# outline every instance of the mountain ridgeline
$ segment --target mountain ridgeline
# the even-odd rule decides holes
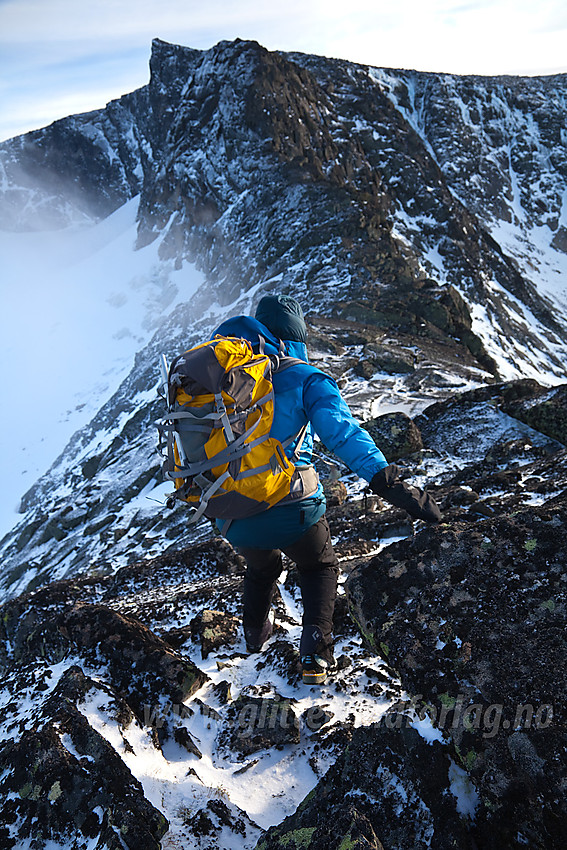
[[[227,315],[249,310],[263,293],[276,290],[300,297],[311,325],[311,351],[343,384],[355,411],[368,419],[370,398],[383,395],[385,372],[412,395],[435,400],[455,384],[527,376],[557,384],[565,378],[565,290],[560,284],[567,243],[566,207],[567,156],[564,142],[567,78],[478,78],[378,69],[313,56],[273,53],[250,41],[223,42],[205,52],[154,41],[149,84],[97,111],[72,117],[1,144],[2,228],[19,229],[63,226],[99,219],[138,196],[138,247],[157,239],[163,262],[194,263],[205,273],[205,285],[163,324],[148,347],[138,353],[132,374],[22,501],[25,521],[3,541],[3,585],[15,590],[83,567],[96,556],[111,560],[133,546],[158,552],[158,541],[188,539],[183,521],[128,506],[158,476],[153,421],[160,415],[159,403],[147,394],[157,383],[157,354],[173,353],[196,342]]]
[[[254,42],[238,40],[201,51],[154,41],[149,84],[95,112],[70,117],[0,145],[0,228],[9,231],[69,229],[71,234],[115,226],[110,216],[126,204],[137,205],[136,257],[156,256],[167,308],[140,345],[132,371],[21,500],[21,520],[0,543],[0,782],[0,846],[129,849],[191,846],[199,850],[363,850],[450,850],[558,850],[567,846],[565,630],[567,626],[567,285],[567,78],[466,77],[375,68],[313,56],[269,52]],[[239,623],[244,560],[204,522],[189,527],[186,506],[166,508],[154,422],[163,414],[158,363],[207,338],[223,319],[253,311],[261,296],[275,291],[296,296],[305,308],[310,359],[336,379],[350,407],[401,475],[434,492],[444,521],[427,528],[373,495],[318,441],[316,448],[341,575],[333,629],[338,670],[320,690],[302,684],[298,650],[301,604],[297,572],[289,561],[274,597],[275,631],[262,654],[248,655]]]

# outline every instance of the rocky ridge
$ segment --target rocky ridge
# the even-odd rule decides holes
[[[566,597],[564,551],[567,474],[566,390],[525,381],[488,385],[432,405],[413,420],[401,413],[378,417],[366,426],[389,443],[403,474],[430,486],[443,508],[443,523],[434,527],[410,524],[404,512],[381,505],[378,497],[360,494],[353,476],[332,472],[324,479],[330,496],[329,520],[341,564],[341,588],[335,618],[338,671],[322,689],[300,684],[297,648],[301,610],[294,570],[288,564],[275,600],[276,630],[262,655],[246,656],[238,622],[243,561],[219,538],[125,567],[111,575],[80,576],[48,585],[7,602],[2,608],[0,654],[4,682],[2,738],[3,847],[16,847],[33,838],[39,848],[49,840],[66,847],[173,847],[188,843],[197,848],[400,847],[559,848],[565,845],[566,683],[564,678]]]
[[[565,378],[564,292],[557,282],[562,268],[563,197],[567,176],[560,128],[565,106],[565,79],[461,78],[370,68],[327,58],[269,52],[254,42],[223,42],[206,52],[154,41],[149,85],[95,112],[72,117],[1,145],[3,228],[66,225],[79,219],[103,217],[132,197],[139,197],[138,246],[157,240],[164,265],[195,263],[206,276],[204,286],[162,323],[151,342],[137,356],[132,373],[22,500],[23,521],[2,542],[3,594],[14,594],[89,568],[113,570],[136,555],[159,553],[162,539],[186,543],[207,533],[202,527],[191,537],[178,513],[162,514],[150,500],[162,501],[153,424],[162,411],[156,396],[159,353],[174,354],[206,337],[226,316],[251,311],[263,293],[276,289],[302,298],[310,321],[311,345],[317,363],[336,376],[356,414],[365,421],[393,405],[414,413],[455,389],[524,374],[554,385]]]
[[[0,846],[261,848],[386,847],[557,848],[565,846],[565,561],[566,421],[564,288],[566,159],[564,149],[565,77],[483,79],[369,68],[326,58],[269,52],[253,42],[222,43],[205,52],[154,42],[149,85],[96,112],[70,118],[0,146],[2,228],[43,228],[96,221],[138,196],[138,246],[157,240],[164,265],[196,263],[206,277],[202,288],[163,322],[122,385],[22,500],[23,521],[2,542],[0,664],[3,674],[0,776],[3,804]],[[445,519],[437,528],[413,527],[403,512],[385,508],[319,444],[342,583],[336,614],[338,673],[319,692],[300,685],[297,650],[301,609],[294,572],[288,565],[276,601],[276,630],[263,655],[246,657],[238,621],[243,562],[204,523],[190,531],[183,508],[164,511],[153,423],[160,415],[158,358],[202,341],[226,316],[251,312],[262,294],[277,290],[301,297],[307,312],[311,358],[335,377],[352,408],[403,475],[436,491]]]

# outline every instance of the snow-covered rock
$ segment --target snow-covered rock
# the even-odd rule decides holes
[[[244,561],[223,539],[208,539],[109,571],[102,557],[89,572],[46,584],[6,602],[0,610],[0,788],[4,802],[0,837],[6,847],[74,848],[188,846],[203,849],[340,848],[351,846],[447,847],[522,846],[527,842],[554,850],[565,845],[565,705],[564,644],[567,450],[556,438],[564,435],[565,387],[549,390],[528,380],[482,387],[431,405],[412,423],[421,448],[398,460],[403,476],[429,485],[443,509],[444,523],[431,527],[410,523],[403,512],[359,491],[352,476],[341,476],[348,497],[327,512],[340,567],[339,593],[334,616],[336,671],[322,687],[302,685],[298,650],[302,609],[296,569],[287,559],[274,599],[275,629],[262,653],[248,654],[239,622]],[[510,411],[546,426],[546,435],[506,412]]]

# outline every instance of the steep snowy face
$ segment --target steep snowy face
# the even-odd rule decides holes
[[[163,500],[153,424],[162,411],[156,396],[159,352],[172,356],[205,338],[226,316],[252,311],[262,294],[275,289],[301,297],[309,320],[312,355],[337,378],[356,413],[363,419],[394,408],[418,412],[430,401],[488,379],[529,376],[551,385],[565,380],[565,278],[567,255],[562,250],[566,174],[564,146],[565,78],[536,80],[464,78],[375,69],[320,57],[271,53],[253,42],[223,42],[206,52],[155,42],[149,85],[95,112],[73,117],[0,145],[3,228],[25,230],[107,220],[117,209],[137,207],[137,256],[149,258],[145,276],[152,291],[153,269],[161,266],[170,284],[176,284],[175,299],[160,307],[141,339],[133,370],[116,391],[116,381],[98,396],[97,415],[76,434],[50,470],[22,499],[23,520],[2,543],[3,585],[14,592],[103,563],[111,570],[135,557],[191,541],[183,511],[166,513],[151,500]]]
[[[439,283],[452,283],[465,298],[472,313],[472,331],[496,361],[501,374],[511,377],[551,368],[558,377],[563,372],[565,359],[565,320],[567,256],[564,251],[562,221],[567,175],[564,147],[565,79],[467,78],[372,69],[356,77],[351,66],[351,74],[356,80],[356,106],[349,105],[352,127],[389,194],[393,235],[411,247],[421,268]],[[327,75],[328,61],[307,57],[293,57],[308,66],[321,80]],[[395,111],[395,119],[377,108],[386,95]],[[554,105],[546,112],[545,105],[548,101]],[[527,346],[532,354],[519,350]]]
[[[95,221],[108,215],[139,192],[144,164],[149,152],[137,128],[134,114],[147,99],[145,92],[140,92],[110,104],[106,110],[75,116],[59,121],[47,128],[18,137],[3,144],[0,164],[3,193],[0,224],[4,230],[51,229]]]
[[[523,230],[537,226],[548,226],[556,246],[565,238],[564,192],[567,187],[567,167],[565,115],[567,108],[567,81],[564,75],[539,78],[502,77],[488,78],[378,71],[374,73],[375,78],[387,87],[396,106],[401,110],[421,137],[428,142],[440,167],[456,194],[470,210],[486,221],[515,223]]]
[[[227,303],[253,284],[272,279],[298,293],[307,289],[314,306],[333,315],[420,334],[457,338],[485,368],[508,377],[552,371],[558,381],[564,371],[565,323],[561,315],[567,298],[562,274],[567,270],[561,225],[567,172],[561,132],[565,106],[565,79],[500,81],[367,69],[350,63],[306,56],[272,54],[251,42],[223,43],[203,54],[183,89],[166,144],[162,165],[143,187],[140,211],[140,245],[166,231],[163,251],[200,262],[215,285],[218,303]],[[456,300],[449,284],[463,296],[468,307]],[[329,303],[329,285],[342,296]],[[545,113],[546,100],[553,99],[553,109]]]
[[[494,249],[515,262],[520,273],[508,275],[503,293],[500,278],[485,281],[485,286],[475,294],[477,301],[494,313],[496,297],[507,321],[500,326],[514,338],[526,323],[540,327],[538,332],[550,342],[559,324],[559,338],[564,340],[564,316],[567,305],[567,167],[565,115],[567,111],[567,80],[564,75],[539,78],[500,77],[496,78],[462,77],[371,69],[370,73],[415,130],[437,162],[452,193],[479,220],[495,242]],[[457,247],[446,240],[440,241],[429,220],[411,220],[407,208],[399,212],[400,224],[408,238],[441,270],[451,277]],[[493,320],[492,344],[505,348],[497,323]],[[479,317],[483,309],[479,306],[474,313]],[[556,352],[564,361],[564,349]]]

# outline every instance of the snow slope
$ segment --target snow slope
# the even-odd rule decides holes
[[[2,257],[2,311],[0,315],[0,380],[6,405],[0,431],[3,472],[0,500],[0,537],[19,520],[17,511],[21,496],[59,455],[74,432],[86,425],[132,369],[135,354],[147,344],[162,317],[178,303],[188,301],[204,279],[189,263],[176,272],[172,263],[159,259],[160,239],[139,250],[134,250],[138,199],[134,199],[97,224],[56,231],[9,233],[0,231],[0,253]]]

